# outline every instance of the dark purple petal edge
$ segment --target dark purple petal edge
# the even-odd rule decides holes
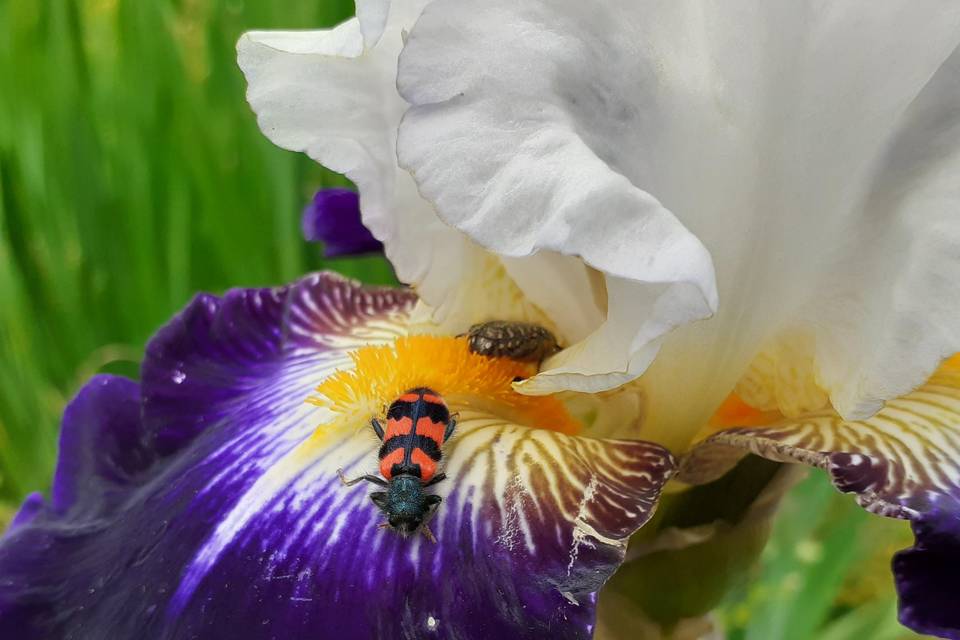
[[[899,618],[902,624],[919,632],[955,640],[960,640],[960,541],[960,505],[955,504],[952,509],[932,511],[921,515],[912,520],[912,527],[915,537],[915,546],[896,553],[892,562],[896,587],[900,598]]]

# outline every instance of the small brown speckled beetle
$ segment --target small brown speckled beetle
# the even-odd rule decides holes
[[[470,350],[476,354],[493,357],[506,357],[517,361],[538,363],[545,358],[558,352],[560,348],[553,334],[545,328],[531,323],[504,321],[490,321],[471,326],[466,335]]]

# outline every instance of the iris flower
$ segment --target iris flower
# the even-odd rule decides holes
[[[0,636],[22,638],[568,638],[641,633],[615,624],[641,603],[634,591],[656,550],[682,551],[704,541],[739,538],[716,526],[727,499],[722,482],[738,473],[757,485],[737,522],[766,518],[796,464],[818,467],[870,512],[912,522],[916,542],[893,559],[902,623],[922,632],[960,639],[960,361],[960,241],[960,8],[944,2],[633,1],[584,4],[573,0],[357,0],[357,17],[327,32],[248,32],[239,43],[239,58],[261,128],[271,140],[347,175],[358,187],[361,218],[411,289],[367,288],[330,274],[311,275],[287,287],[198,296],[148,343],[140,383],[112,376],[94,377],[66,409],[52,497],[29,497],[0,546]],[[387,530],[364,485],[344,486],[337,477],[376,473],[378,440],[369,424],[394,398],[415,386],[434,389],[460,417],[443,455],[442,501],[429,525],[437,541]],[[564,349],[540,364],[474,354],[462,333],[485,320],[530,321],[552,331]],[[339,253],[371,248],[361,230],[322,219],[351,213],[322,199],[305,229],[338,229]],[[741,459],[749,453],[773,461],[761,474]],[[658,528],[640,530],[663,496]],[[642,613],[654,634],[657,611]]]

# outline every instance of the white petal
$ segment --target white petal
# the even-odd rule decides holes
[[[418,285],[421,296],[438,306],[483,253],[465,237],[436,218],[431,206],[420,197],[410,176],[397,167],[395,149],[396,129],[406,105],[395,90],[396,67],[404,30],[411,27],[426,1],[412,0],[391,3],[384,0],[370,0],[358,3],[358,16],[329,31],[295,32],[249,32],[238,43],[238,61],[249,83],[248,100],[257,114],[260,127],[273,142],[287,149],[304,152],[330,169],[347,175],[359,187],[363,222],[383,244],[401,280]]]
[[[960,42],[960,5],[935,1],[886,3],[630,1],[604,3],[437,0],[428,7],[409,37],[400,65],[399,89],[413,105],[401,126],[399,155],[444,219],[500,254],[524,255],[543,248],[582,258],[608,275],[609,318],[578,350],[549,363],[558,367],[525,384],[536,393],[559,387],[596,388],[635,376],[660,352],[646,376],[651,438],[682,447],[767,342],[789,332],[809,333],[816,351],[810,371],[845,417],[869,414],[885,399],[922,382],[944,355],[960,350],[960,217],[956,216],[960,111],[956,64],[943,64]],[[716,303],[710,260],[715,267],[721,308],[715,318],[698,323]]]
[[[816,355],[821,375],[837,408],[849,419],[864,418],[879,410],[884,400],[904,394],[926,379],[942,359],[960,350],[960,108],[960,49],[956,49],[903,114],[857,215],[864,235],[861,242],[873,245],[866,259],[860,260],[849,254],[840,257],[839,266],[847,276],[844,281],[827,282],[818,309],[829,323],[817,344]],[[828,304],[841,296],[855,301],[853,308]],[[854,329],[845,314],[854,314],[859,321]]]
[[[507,273],[531,303],[543,311],[557,328],[559,334],[567,344],[580,341],[602,323],[606,306],[606,293],[600,273],[586,267],[579,259],[547,251],[543,251],[525,258],[500,257],[501,262]]]
[[[641,374],[657,351],[654,342],[661,334],[654,330],[707,317],[716,305],[713,271],[706,249],[657,200],[628,181],[594,153],[576,131],[568,127],[568,113],[552,104],[535,103],[535,95],[546,93],[550,79],[543,69],[529,70],[535,79],[514,102],[502,102],[502,93],[467,92],[488,76],[484,70],[462,69],[455,59],[446,77],[453,100],[410,110],[401,127],[399,150],[401,162],[413,170],[423,193],[434,200],[442,217],[500,255],[520,257],[546,250],[569,256],[580,256],[589,266],[616,277],[608,280],[608,322],[593,332],[590,339],[564,354],[564,365],[550,374],[556,379],[534,381],[525,386],[526,392],[547,393],[560,387],[593,391],[618,385]],[[425,75],[435,73],[428,56],[459,35],[445,31],[441,22],[435,30],[418,26],[408,42],[399,82],[413,104],[428,103],[437,97],[428,93],[435,86]],[[582,297],[551,314],[557,321],[592,300]],[[496,39],[500,37],[484,13],[477,28]],[[663,310],[680,306],[687,315],[662,317]],[[610,281],[626,296],[622,300],[609,295]],[[564,282],[563,274],[554,273],[553,281]],[[508,24],[505,37],[517,37]],[[522,118],[526,107],[537,115]],[[430,16],[421,24],[431,25]]]
[[[391,9],[391,0],[359,0],[356,5],[356,13],[363,36],[364,49],[371,49],[376,45],[386,29]],[[422,9],[422,3],[412,3],[411,10],[419,13],[418,9]],[[405,6],[401,2],[396,6]]]
[[[405,31],[411,28],[427,0],[369,0],[358,2],[357,17],[329,31],[295,32],[249,32],[238,43],[239,63],[249,82],[248,99],[266,136],[283,148],[304,152],[328,168],[347,175],[359,187],[363,222],[382,243],[401,281],[415,285],[421,298],[432,307],[433,319],[458,333],[473,323],[494,318],[543,321],[542,310],[578,308],[575,314],[563,314],[553,326],[566,341],[579,339],[599,324],[600,309],[579,304],[583,292],[589,290],[587,269],[574,260],[563,265],[564,279],[551,278],[544,287],[544,258],[513,262],[506,271],[467,236],[438,219],[431,204],[422,198],[409,174],[397,166],[395,147],[398,124],[407,105],[396,91],[396,69]],[[520,279],[522,290],[532,294],[525,298],[512,278]],[[496,280],[489,277],[490,270],[499,271]],[[551,261],[558,266],[563,256]]]

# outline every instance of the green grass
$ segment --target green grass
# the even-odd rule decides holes
[[[746,581],[730,594],[717,615],[728,631],[728,640],[904,640],[921,637],[903,628],[896,620],[896,603],[889,558],[896,550],[909,545],[912,537],[907,522],[869,516],[848,496],[839,495],[822,472],[811,472],[808,478],[792,490],[781,505],[771,538],[757,566]]]
[[[365,280],[391,281],[391,269],[380,259],[322,263],[317,248],[301,241],[298,213],[317,186],[345,183],[300,155],[279,150],[262,136],[244,99],[245,84],[235,62],[235,41],[249,28],[301,28],[334,23],[353,13],[351,1],[304,2],[169,0],[0,0],[0,316],[0,499],[17,502],[26,492],[47,487],[55,454],[58,423],[63,404],[91,374],[103,370],[135,374],[144,341],[198,290],[220,292],[232,286],[270,285],[289,281],[309,270],[330,266]]]
[[[382,259],[321,261],[317,248],[301,241],[298,212],[318,186],[346,183],[305,158],[273,147],[259,132],[243,97],[245,84],[235,63],[234,44],[240,33],[249,28],[309,28],[336,23],[354,11],[350,1],[199,0],[0,0],[0,480],[0,520],[30,491],[48,489],[55,457],[59,418],[65,403],[89,376],[101,370],[135,376],[145,340],[198,290],[221,292],[229,287],[269,285],[290,281],[306,271],[329,267],[370,282],[392,282],[391,270]],[[881,527],[816,477],[789,498],[771,544],[750,583],[732,595],[719,614],[736,640],[900,638],[908,636],[894,622],[890,584],[852,604],[844,593],[866,573],[886,574],[869,561]]]

